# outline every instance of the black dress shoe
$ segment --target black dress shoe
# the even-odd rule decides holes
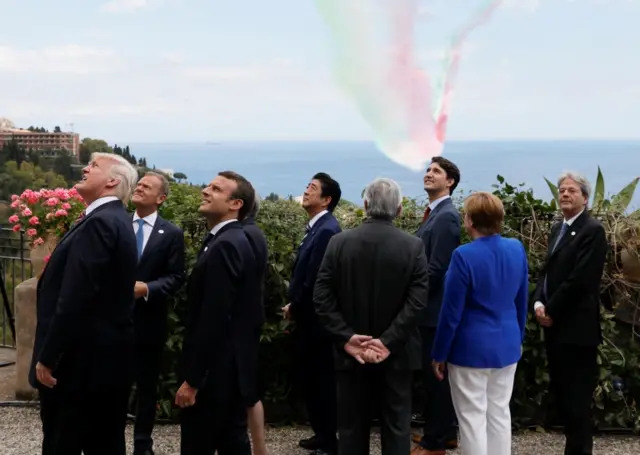
[[[299,447],[311,451],[315,451],[319,449],[320,449],[320,442],[316,436],[315,435],[307,439],[303,439],[299,441]]]
[[[336,455],[337,452],[332,452],[326,451],[323,449],[319,448],[312,452],[311,455]]]
[[[152,449],[145,449],[143,450],[134,450],[133,455],[155,455]]]

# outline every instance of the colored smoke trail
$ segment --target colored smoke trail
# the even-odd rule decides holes
[[[352,100],[371,129],[378,148],[392,160],[414,171],[422,170],[432,157],[442,153],[454,88],[454,81],[458,72],[462,48],[469,34],[476,28],[487,21],[503,0],[491,0],[476,12],[472,17],[453,37],[444,68],[444,81],[434,95],[428,74],[419,68],[415,55],[413,35],[417,16],[417,6],[415,0],[388,0],[388,12],[385,16],[391,31],[391,54],[386,50],[385,45],[376,45],[377,38],[373,15],[375,7],[365,0],[316,0],[317,6],[332,34],[335,59],[334,67],[338,81]]]

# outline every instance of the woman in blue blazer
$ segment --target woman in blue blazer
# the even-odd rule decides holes
[[[445,279],[444,297],[432,353],[434,368],[438,377],[443,379],[445,366],[447,365],[452,397],[459,424],[462,453],[466,455],[511,455],[511,419],[509,407],[517,364],[520,359],[527,315],[528,295],[528,266],[526,253],[520,241],[500,236],[504,215],[503,203],[495,196],[485,192],[471,194],[464,202],[464,225],[473,241],[459,247],[454,251]]]

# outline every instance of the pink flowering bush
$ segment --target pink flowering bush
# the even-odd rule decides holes
[[[11,207],[15,213],[8,220],[13,226],[14,233],[24,230],[32,246],[42,245],[49,233],[59,238],[64,235],[86,207],[86,203],[75,189],[56,188],[52,190],[44,189],[37,191],[27,189],[20,195],[12,195]]]

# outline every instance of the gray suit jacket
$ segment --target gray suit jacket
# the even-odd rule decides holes
[[[420,326],[433,328],[437,327],[442,302],[444,287],[444,278],[450,262],[453,252],[460,244],[461,227],[460,214],[453,204],[451,199],[445,199],[439,203],[429,216],[425,223],[421,225],[417,232],[417,236],[421,238],[429,265],[429,291],[428,304],[425,310],[420,314],[419,321]]]
[[[336,368],[340,370],[352,368],[360,364],[344,351],[344,346],[353,334],[369,335],[380,339],[391,352],[390,357],[381,365],[394,369],[416,370],[421,368],[421,346],[417,323],[418,314],[427,305],[428,287],[427,263],[422,243],[419,239],[396,228],[389,220],[369,219],[357,228],[335,235],[329,243],[315,283],[314,302],[319,321],[328,331],[336,345]]]

